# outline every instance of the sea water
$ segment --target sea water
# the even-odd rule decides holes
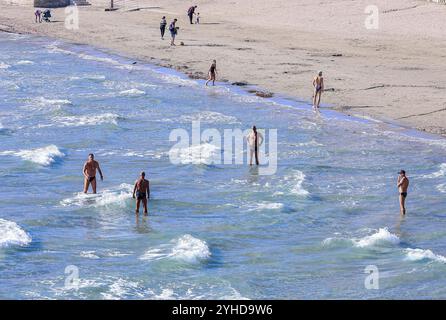
[[[263,99],[232,89],[227,84],[211,88],[170,71],[102,52],[86,46],[68,44],[51,39],[0,33],[0,298],[15,299],[234,299],[446,298],[446,159],[446,141],[380,122],[342,116],[324,109],[321,114],[314,113],[307,103],[284,99]],[[173,145],[168,136],[175,129],[191,130],[192,121],[198,121],[203,129],[247,129],[254,124],[263,129],[277,129],[277,173],[265,176],[246,164],[208,164],[203,160],[222,152],[205,143],[201,146],[199,159],[185,159],[176,165],[170,161],[169,152]],[[131,189],[141,170],[145,170],[152,186],[148,217],[135,216]],[[82,195],[82,168],[89,152],[94,153],[104,173],[104,181],[98,181],[98,195]],[[407,171],[411,182],[407,203],[408,217],[400,218],[396,183],[397,173],[402,167]],[[370,274],[367,270],[379,271],[373,287],[367,285]]]

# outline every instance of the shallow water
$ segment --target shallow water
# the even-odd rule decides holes
[[[209,88],[168,71],[99,52],[85,46],[75,46],[45,38],[0,34],[0,223],[0,298],[139,299],[209,299],[432,298],[446,298],[446,216],[445,207],[446,179],[446,141],[422,136],[381,123],[344,117],[327,110],[317,116],[305,104],[284,100],[264,100],[223,87]],[[253,124],[278,131],[278,166],[276,175],[263,175],[245,165],[207,165],[207,160],[221,153],[208,144],[201,148],[201,157],[182,158],[182,164],[174,165],[169,160],[169,151],[175,143],[169,141],[169,133],[178,127],[191,131],[191,121],[200,119],[202,129],[247,129]],[[135,217],[131,193],[132,185],[142,169],[147,172],[153,188],[148,217]],[[82,195],[82,166],[89,152],[94,152],[104,171],[105,181],[99,183],[99,195]],[[404,166],[411,179],[407,218],[400,219],[395,183],[397,171]],[[367,274],[363,270],[373,264],[379,269],[379,290],[367,290],[364,285]],[[78,280],[67,283],[78,272]]]

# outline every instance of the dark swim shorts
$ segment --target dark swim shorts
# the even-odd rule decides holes
[[[146,193],[137,191],[136,194],[138,200],[142,200],[146,198],[146,196],[147,198]]]
[[[91,183],[91,182],[95,180],[95,176],[93,177],[89,177],[88,181]]]
[[[407,196],[407,192],[402,192],[401,195],[402,197],[406,198]]]

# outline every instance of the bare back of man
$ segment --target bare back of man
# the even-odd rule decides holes
[[[146,173],[142,172],[140,177],[135,183],[134,189],[133,192],[133,196],[136,200],[136,213],[139,214],[140,203],[142,200],[144,209],[144,214],[147,215],[148,213],[147,206],[148,200],[150,197],[150,190],[149,181],[145,179],[145,174]]]

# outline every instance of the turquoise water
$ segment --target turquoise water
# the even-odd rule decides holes
[[[172,72],[97,51],[87,46],[71,45],[50,39],[0,33],[0,299],[237,299],[446,298],[446,199],[446,141],[418,134],[379,122],[345,117],[327,110],[317,116],[305,103],[285,99],[267,100],[244,94],[224,86],[209,88]],[[255,124],[260,128],[277,129],[278,166],[275,175],[263,175],[247,165],[206,164],[207,160],[222,154],[207,143],[201,148],[201,156],[183,157],[180,164],[171,164],[169,151],[175,143],[168,139],[172,130],[181,128],[191,132],[192,120],[200,120],[202,129],[246,129]],[[148,217],[135,217],[131,189],[141,170],[146,171],[153,187]],[[82,166],[89,152],[94,152],[104,171],[105,180],[98,183],[98,196],[82,195]],[[406,169],[411,180],[407,218],[400,219],[396,187],[396,174],[400,168]],[[379,289],[365,289],[365,267],[375,265],[379,271]]]

